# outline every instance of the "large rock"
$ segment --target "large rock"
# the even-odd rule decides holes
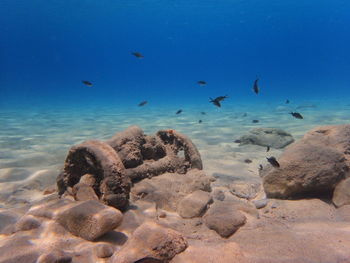
[[[198,190],[190,194],[181,200],[178,205],[178,212],[181,217],[186,218],[200,217],[206,210],[209,203],[212,202],[212,198],[210,194],[207,192],[200,190]]]
[[[350,130],[348,126],[328,126],[315,129],[306,134],[300,141],[288,147],[278,160],[280,164],[280,168],[267,167],[260,172],[264,178],[263,183],[265,191],[268,197],[288,199],[286,198],[318,197],[326,195],[331,195],[336,184],[344,178],[349,176],[349,170],[346,150],[348,146],[347,144],[350,140]],[[340,138],[334,138],[334,136],[340,136]]]
[[[104,234],[109,231],[114,229],[120,225],[122,221],[122,215],[120,211],[114,208],[106,206],[97,201],[91,200],[86,202],[77,203],[59,213],[56,217],[56,221],[73,234],[87,240],[91,241],[96,239]]]
[[[268,147],[266,146],[268,146],[279,149],[284,147],[294,142],[292,135],[286,132],[281,129],[273,128],[255,128],[250,131],[248,135],[243,135],[240,139],[241,142],[240,145],[251,144]]]
[[[338,207],[340,207],[344,205],[350,205],[350,178],[347,178],[338,183],[334,190],[333,195],[332,202]]]
[[[206,176],[202,170],[193,169],[184,174],[168,173],[157,176],[150,179],[145,179],[140,182],[135,184],[131,191],[132,197],[135,200],[141,199],[156,203],[159,208],[172,211],[177,211],[177,204],[186,196],[197,190],[209,192],[211,191],[210,182],[211,184],[210,177]]]
[[[224,201],[217,201],[211,206],[207,212],[204,217],[204,221],[206,225],[209,229],[215,230],[219,235],[226,238],[230,236],[236,232],[241,226],[245,224],[246,218],[236,207],[230,206],[228,202]]]
[[[175,255],[184,251],[187,247],[187,240],[178,232],[169,228],[166,228],[153,222],[146,222],[136,229],[131,237],[118,253],[114,254],[111,261],[113,263],[123,263],[146,262],[167,262],[172,259]]]

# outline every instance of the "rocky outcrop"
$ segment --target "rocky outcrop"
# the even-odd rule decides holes
[[[335,188],[333,194],[332,202],[338,207],[340,207],[346,205],[350,205],[350,178],[347,178],[338,183]]]
[[[260,172],[263,178],[263,186],[268,197],[288,199],[287,198],[319,197],[332,194],[335,187],[341,180],[349,176],[349,154],[347,150],[350,146],[350,125],[345,125],[341,126],[329,126],[317,128],[309,132],[298,142],[288,147],[278,160],[281,168],[267,167]]]
[[[278,149],[283,148],[295,141],[294,140],[292,136],[292,135],[286,132],[281,129],[273,128],[255,128],[250,131],[248,135],[244,135],[239,139],[240,141],[240,145],[242,145],[251,144],[268,147],[267,146]]]
[[[136,229],[131,237],[119,252],[113,256],[111,262],[114,263],[123,263],[146,262],[167,262],[173,258],[173,257],[186,249],[188,245],[186,240],[180,233],[169,228],[166,228],[153,222],[146,222]]]

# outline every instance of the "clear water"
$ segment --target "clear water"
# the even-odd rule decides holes
[[[200,149],[206,170],[210,174],[220,173],[243,178],[251,173],[256,174],[256,166],[265,159],[265,149],[254,147],[241,149],[232,141],[254,127],[280,127],[299,138],[309,129],[318,125],[349,123],[350,73],[350,2],[345,0],[265,0],[195,1],[191,0],[139,1],[130,0],[82,1],[55,0],[51,1],[36,0],[26,1],[0,0],[0,184],[2,205],[35,198],[34,192],[40,193],[46,186],[53,183],[68,150],[73,145],[92,138],[105,139],[132,124],[140,125],[148,134],[163,128],[174,128],[190,136]],[[229,95],[220,109],[209,103],[209,98],[221,95]],[[296,120],[287,113],[296,110],[304,114],[305,120]],[[257,95],[252,92],[253,82],[258,75],[261,92]],[[242,164],[241,159],[248,157],[253,160],[253,164]],[[145,58],[137,59],[131,52],[141,52]],[[93,87],[86,87],[81,80],[92,81]],[[198,86],[198,80],[206,80],[207,86]],[[150,102],[143,107],[136,106],[143,100]],[[260,119],[259,124],[252,124],[252,119]],[[180,109],[184,110],[179,116],[174,113]],[[287,98],[291,104],[284,104]]]

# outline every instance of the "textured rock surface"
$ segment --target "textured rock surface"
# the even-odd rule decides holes
[[[159,225],[153,222],[148,222],[143,224],[138,228],[136,229],[131,237],[119,252],[113,255],[111,262],[114,263],[126,263],[143,262],[142,259],[150,259],[161,260],[161,262],[167,262],[172,259],[175,255],[184,251],[187,247],[187,241],[181,234],[171,229]]]
[[[177,210],[180,216],[184,218],[189,218],[198,217],[202,215],[203,215],[206,210],[208,205],[212,200],[211,195],[207,192],[200,190],[198,190],[190,194],[185,197],[179,202]]]
[[[120,225],[122,221],[122,215],[120,211],[111,207],[106,206],[96,201],[87,201],[85,202],[77,203],[59,213],[56,217],[57,222],[63,226],[74,235],[78,236],[91,241],[96,239],[104,234],[109,231],[112,230]]]
[[[279,149],[284,147],[294,142],[292,135],[280,129],[274,128],[255,128],[250,131],[249,134],[242,136],[240,139],[241,142],[240,145],[251,144],[268,147],[266,146],[268,146]]]
[[[210,182],[210,178],[205,175],[203,171],[194,169],[184,174],[172,174],[168,173],[149,179],[145,179],[138,183],[134,185],[131,193],[134,200],[141,199],[148,201],[155,202],[159,208],[172,211],[177,211],[177,205],[181,199],[195,191],[200,190],[208,192],[211,191]]]
[[[344,205],[350,205],[350,178],[347,178],[338,183],[335,188],[333,194],[332,202],[338,207],[340,207]]]
[[[215,230],[219,235],[226,238],[230,236],[238,230],[241,226],[245,224],[246,218],[239,210],[234,207],[228,205],[228,203],[224,201],[217,201],[211,206],[207,212],[204,217],[204,221],[206,225],[209,229]]]
[[[306,134],[303,139],[288,147],[278,160],[281,167],[277,169],[276,168],[268,167],[261,171],[265,191],[268,197],[283,198],[298,198],[310,196],[316,196],[331,195],[336,184],[344,178],[349,176],[349,164],[347,150],[346,144],[350,139],[349,126],[327,126],[315,129]],[[333,136],[341,136],[336,138]]]

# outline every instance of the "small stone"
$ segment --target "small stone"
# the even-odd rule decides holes
[[[107,258],[112,256],[114,252],[113,248],[109,245],[105,244],[98,244],[95,248],[95,252],[97,257],[102,258]]]
[[[93,187],[96,181],[95,177],[93,176],[95,175],[90,174],[87,174],[83,175],[80,179],[79,183],[82,183],[87,185]]]
[[[163,211],[161,211],[158,216],[160,217],[158,218],[164,218],[168,215]]]
[[[350,203],[350,178],[348,178],[341,181],[341,182],[337,184],[334,190],[333,195],[332,202],[338,207],[340,207],[344,205],[349,205]]]
[[[222,190],[216,189],[213,191],[213,197],[215,200],[224,201],[225,199],[225,194]]]
[[[179,202],[178,209],[177,209],[180,216],[184,218],[189,218],[198,217],[202,215],[206,210],[209,203],[213,201],[209,193],[201,190],[198,190],[188,195]]]
[[[267,205],[268,201],[267,199],[261,199],[259,200],[254,200],[252,201],[256,208],[259,209],[263,208]]]
[[[91,201],[80,202],[65,210],[59,213],[56,217],[56,221],[64,227],[73,234],[81,237],[87,240],[91,241],[96,239],[104,234],[109,231],[113,230],[121,224],[122,220],[122,213],[118,210],[112,207],[106,206],[95,200],[89,200]]]
[[[73,192],[75,200],[79,201],[98,200],[99,200],[95,192],[92,187],[84,183],[77,183],[73,188]]]
[[[72,261],[72,257],[68,254],[62,251],[56,250],[42,255],[38,258],[37,263],[71,263]]]

